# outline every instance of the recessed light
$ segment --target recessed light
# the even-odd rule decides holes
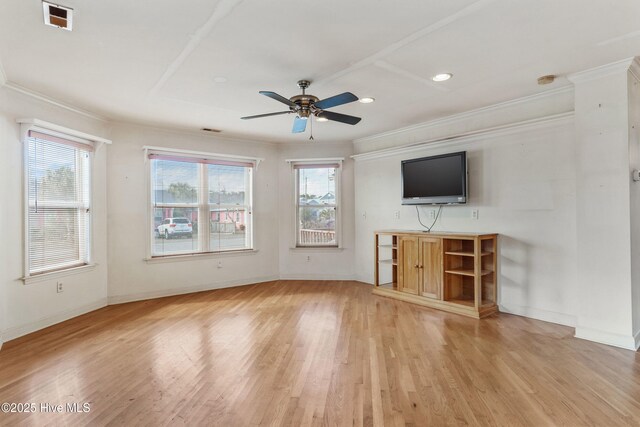
[[[216,77],[212,80],[216,83],[223,83],[227,82],[227,78],[223,77]]]
[[[438,74],[432,77],[432,80],[435,82],[441,82],[449,80],[452,76],[452,74],[450,73],[440,73],[442,74]]]
[[[319,122],[326,122],[329,120],[325,117],[317,117],[316,121]]]
[[[360,98],[359,101],[361,103],[371,103],[375,101],[375,98],[369,97],[363,97],[365,98]]]

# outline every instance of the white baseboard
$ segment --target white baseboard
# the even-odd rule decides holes
[[[366,275],[356,274],[354,280],[358,281],[372,285],[374,284],[374,282],[373,278]]]
[[[280,277],[281,280],[305,280],[328,281],[347,281],[356,280],[354,274],[340,274],[336,275],[328,274],[281,274]]]
[[[171,296],[187,294],[197,292],[241,286],[278,280],[279,276],[263,276],[246,279],[240,281],[234,280],[219,282],[192,287],[178,288],[169,289],[139,293],[122,295],[117,295],[108,297],[108,304],[111,305]]]
[[[56,324],[87,313],[107,306],[107,298],[102,298],[92,303],[61,312],[55,315],[40,319],[34,322],[6,329],[2,334],[2,340],[9,341]]]
[[[635,351],[637,351],[640,346],[640,331],[633,336],[631,335],[623,335],[577,326],[574,337],[586,340],[592,341],[625,349]]]
[[[577,325],[577,320],[576,316],[567,314],[539,309],[527,306],[522,306],[510,304],[499,304],[499,308],[500,312],[517,315],[525,317],[562,325],[573,327]]]

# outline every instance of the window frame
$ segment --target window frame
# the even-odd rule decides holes
[[[341,217],[342,205],[341,195],[342,191],[341,185],[342,181],[343,158],[323,158],[321,159],[292,159],[286,160],[290,165],[292,174],[293,198],[293,236],[290,247],[297,250],[302,249],[342,249],[342,219]],[[299,240],[300,232],[300,220],[299,216],[300,212],[300,198],[299,171],[305,168],[335,168],[335,204],[327,207],[335,207],[335,244],[317,244],[309,245],[301,244]]]
[[[24,250],[23,261],[24,275],[22,279],[26,284],[30,281],[67,273],[74,273],[82,269],[94,266],[93,259],[94,250],[93,245],[93,202],[94,160],[95,152],[97,148],[94,141],[74,136],[73,134],[87,135],[51,124],[52,127],[69,131],[69,133],[38,126],[34,123],[44,124],[48,123],[32,119],[33,120],[17,121],[22,124],[21,133],[21,140],[23,144],[23,237]],[[80,259],[78,263],[71,263],[33,271],[30,267],[31,261],[30,253],[31,241],[29,230],[29,211],[30,207],[29,190],[29,155],[30,135],[32,131],[44,136],[43,140],[50,138],[50,142],[66,144],[75,147],[76,151],[75,156],[80,157],[80,149],[87,153],[88,157],[86,171],[82,168],[79,175],[83,178],[86,173],[87,201],[81,205],[77,202],[65,202],[58,204],[53,204],[49,207],[73,208],[77,210],[84,209],[88,210],[85,227],[86,231],[84,242],[78,239],[78,249],[79,253],[84,251],[85,256]],[[105,142],[110,143],[110,141],[104,140],[98,142]]]
[[[254,218],[255,204],[254,190],[257,170],[262,158],[239,156],[160,147],[144,146],[143,149],[146,168],[148,201],[147,226],[147,252],[145,260],[150,261],[168,260],[196,256],[217,255],[252,252],[256,252],[255,235],[255,222]],[[151,166],[151,155],[174,157],[178,162],[181,157],[189,162],[198,164],[198,178],[200,182],[200,189],[196,205],[179,203],[165,203],[160,205],[154,204],[153,196],[154,186],[153,170]],[[196,251],[188,251],[174,252],[165,254],[155,253],[154,209],[163,207],[179,207],[197,209],[198,213],[198,245]],[[248,183],[249,197],[248,204],[240,205],[231,205],[210,203],[208,175],[206,169],[208,165],[207,161],[224,163],[226,162],[251,164],[251,175]],[[244,209],[248,218],[247,225],[245,230],[249,243],[248,247],[236,249],[216,250],[210,250],[210,222],[200,220],[209,217],[213,207],[220,209]]]

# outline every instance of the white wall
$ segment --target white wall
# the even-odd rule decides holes
[[[278,162],[277,149],[271,144],[224,139],[219,137],[183,132],[177,132],[123,124],[115,124],[112,130],[114,144],[109,150],[108,162],[109,246],[109,302],[120,302],[272,280],[278,278],[278,230],[281,211],[278,205]],[[199,256],[193,259],[169,259],[162,261],[145,261],[149,239],[147,211],[149,198],[144,153],[142,147],[146,145],[243,156],[252,156],[264,158],[255,172],[254,203],[254,229],[255,253]],[[218,268],[218,261],[222,261],[222,268]]]
[[[630,177],[628,71],[630,62],[617,64],[577,74],[571,77],[575,84],[575,113],[577,152],[577,213],[576,220],[578,237],[577,254],[577,270],[580,285],[578,323],[576,329],[577,337],[629,348],[635,347],[633,336],[632,294]]]
[[[355,274],[354,262],[355,250],[353,161],[350,157],[353,152],[353,147],[351,143],[347,142],[336,144],[324,144],[305,140],[294,144],[284,144],[279,147],[279,157],[278,162],[280,195],[279,199],[280,215],[279,248],[280,258],[279,269],[281,278],[288,279],[344,280],[353,279]],[[293,174],[290,164],[285,161],[289,159],[307,159],[310,158],[345,158],[341,174],[341,204],[339,208],[342,224],[342,248],[338,249],[325,248],[321,249],[307,248],[293,249],[295,238],[295,231]]]
[[[640,343],[640,182],[631,182],[630,195],[630,199],[631,211],[630,215],[631,223],[631,255],[633,310],[633,334],[636,343]],[[629,134],[629,158],[630,162],[629,173],[640,168],[640,73],[640,63],[637,62],[632,69],[636,72],[628,74],[629,118],[628,128]]]
[[[568,325],[576,325],[578,283],[576,277],[576,216],[575,135],[572,116],[561,119],[502,133],[496,132],[456,141],[414,147],[398,154],[363,156],[355,164],[356,212],[356,270],[358,279],[369,283],[373,282],[373,231],[381,229],[421,229],[414,206],[402,206],[400,198],[400,160],[458,151],[468,151],[470,199],[466,206],[445,206],[433,231],[462,231],[495,232],[500,234],[499,283],[499,302],[501,311],[508,312]],[[430,225],[429,212],[433,207],[420,207],[423,222]],[[450,123],[452,136],[465,128],[464,121],[460,126]],[[554,114],[558,104],[554,98],[548,98],[549,110]],[[471,209],[479,209],[479,220],[471,219]],[[394,211],[400,211],[400,218],[395,220]]]
[[[108,137],[105,123],[35,99],[3,87],[0,91],[0,138],[2,150],[2,220],[3,228],[1,257],[3,268],[0,272],[0,286],[3,292],[4,324],[0,324],[4,328],[3,337],[6,341],[105,305],[107,297],[106,202],[106,150],[104,146],[95,153],[93,168],[93,251],[96,268],[91,271],[25,285],[19,278],[24,277],[23,208],[23,160],[19,126],[16,122],[16,118],[36,118],[95,135]],[[63,281],[64,292],[56,293],[56,280]]]

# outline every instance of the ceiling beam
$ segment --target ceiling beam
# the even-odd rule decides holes
[[[640,30],[636,31],[634,31],[623,35],[605,40],[600,42],[596,44],[597,47],[601,47],[605,46],[630,39],[638,37],[640,37]]]
[[[330,82],[361,68],[371,65],[397,51],[403,47],[447,26],[488,6],[497,1],[495,0],[478,0],[457,12],[435,22],[389,45],[367,57],[340,71],[331,75],[314,80],[314,85],[318,86]]]
[[[181,52],[167,68],[163,74],[150,91],[150,95],[155,96],[159,91],[181,66],[202,41],[214,28],[220,21],[226,17],[240,4],[245,0],[222,0],[216,6],[212,14],[209,18],[190,38],[188,42]]]
[[[449,89],[442,85],[437,84],[433,80],[416,75],[401,68],[393,65],[383,60],[379,60],[374,63],[375,66],[400,76],[423,84],[439,91],[445,92],[449,92]]]

